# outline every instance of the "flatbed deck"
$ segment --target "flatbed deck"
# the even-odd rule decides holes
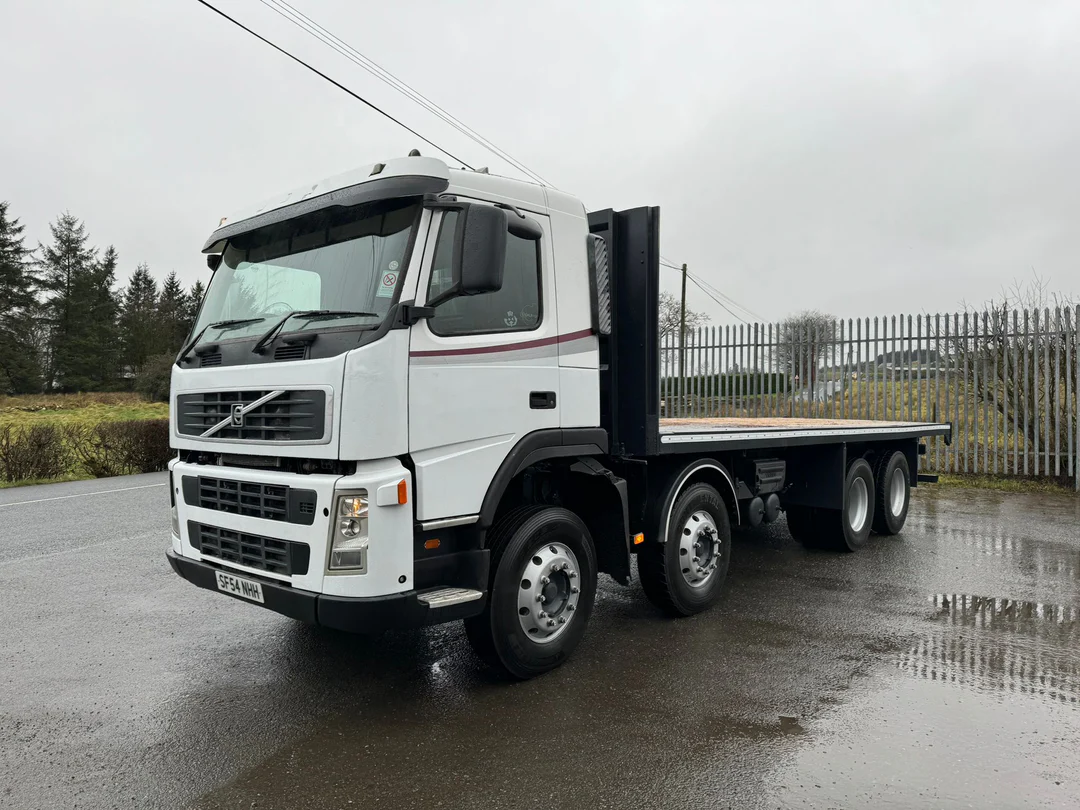
[[[947,442],[951,440],[951,425],[944,423],[938,423],[774,417],[760,418],[666,418],[659,421],[660,448],[665,452],[677,452],[688,449],[688,445],[701,449],[703,445],[721,445],[727,449],[734,447],[747,448],[754,447],[841,443],[846,442],[945,436]]]

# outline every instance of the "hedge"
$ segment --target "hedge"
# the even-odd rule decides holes
[[[169,424],[167,419],[150,419],[64,425],[5,426],[0,429],[0,478],[9,483],[65,477],[108,477],[165,470],[174,453],[169,446]]]
[[[783,393],[789,390],[786,374],[769,373],[763,376],[757,371],[748,372],[689,376],[683,380],[680,390],[678,377],[669,377],[661,379],[661,396],[678,396],[680,392],[686,396],[729,396],[733,394],[738,396]]]

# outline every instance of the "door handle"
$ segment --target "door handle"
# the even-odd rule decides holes
[[[556,397],[555,392],[549,391],[532,391],[529,396],[530,409],[554,409],[556,406]]]

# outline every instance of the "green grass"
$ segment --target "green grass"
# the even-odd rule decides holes
[[[135,393],[91,393],[0,397],[0,427],[11,425],[20,427],[44,424],[61,425],[162,418],[168,418],[168,404],[148,402]]]
[[[937,486],[976,489],[984,489],[1004,492],[1025,493],[1044,493],[1077,495],[1073,484],[1062,484],[1053,480],[998,476],[979,474],[941,474]]]
[[[56,478],[22,480],[14,482],[10,482],[0,479],[0,490],[34,485],[60,483],[76,481],[90,480],[94,477],[84,471],[79,472],[72,472]]]

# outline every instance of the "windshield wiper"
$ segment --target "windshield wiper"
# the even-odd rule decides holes
[[[183,362],[191,351],[199,342],[205,332],[212,328],[221,329],[222,330],[265,320],[262,316],[254,318],[225,320],[211,323],[202,328],[182,349],[177,359],[177,362]]]
[[[325,319],[354,316],[380,317],[375,313],[354,311],[317,310],[296,310],[282,317],[262,335],[252,348],[252,353],[261,354],[268,344],[284,326],[289,320],[295,317],[305,318],[309,320]]]
[[[261,354],[268,344],[285,324],[295,318],[306,318],[310,321],[326,318],[346,318],[350,315],[368,315],[378,319],[378,315],[373,312],[349,312],[344,310],[322,309],[296,309],[286,315],[282,315],[280,320],[272,326],[257,340],[252,348],[253,354]]]
[[[310,317],[308,321],[319,320],[327,320],[345,317],[382,317],[376,313],[357,311],[325,311]]]

